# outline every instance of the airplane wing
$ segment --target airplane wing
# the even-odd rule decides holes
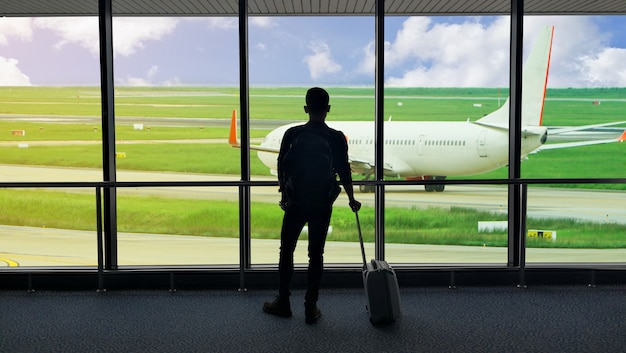
[[[350,158],[350,156],[349,155],[349,160],[350,166],[352,171],[359,174],[370,174],[371,172],[374,168],[374,164],[369,161],[365,160],[361,160]]]
[[[533,153],[544,150],[556,149],[583,146],[591,145],[604,144],[618,142],[622,142],[626,140],[626,130],[618,137],[610,139],[583,141],[574,142],[545,144],[541,146],[536,150]]]
[[[565,133],[575,132],[578,131],[589,130],[597,128],[617,125],[626,124],[626,121],[622,121],[620,122],[615,122],[598,124],[590,125],[578,126],[562,127],[554,128],[548,127],[549,131],[549,135],[557,135]]]

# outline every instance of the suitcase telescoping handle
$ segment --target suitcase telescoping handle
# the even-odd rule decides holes
[[[357,212],[355,212],[357,226],[360,244],[361,251],[364,267],[368,265],[367,264],[365,252],[364,245],[361,228],[360,222],[358,214],[358,210]]]

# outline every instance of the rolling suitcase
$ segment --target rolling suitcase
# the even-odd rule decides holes
[[[389,323],[394,321],[401,316],[399,289],[396,274],[386,261],[372,259],[369,263],[366,260],[365,252],[358,213],[356,213],[356,218],[363,261],[363,279],[365,291],[367,299],[367,306],[371,324]]]

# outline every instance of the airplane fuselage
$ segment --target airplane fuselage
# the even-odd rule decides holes
[[[508,165],[508,130],[484,126],[470,122],[384,122],[384,169],[386,175],[413,178],[433,176],[465,176],[479,174]],[[374,147],[374,122],[329,122],[329,126],[343,132],[347,139],[349,147],[349,158],[354,172],[366,175],[373,173]],[[525,136],[522,140],[522,158],[543,144],[541,138],[547,129],[543,127],[533,127],[533,134]],[[261,146],[273,148],[279,148],[284,132],[296,123],[280,127],[268,134]],[[276,170],[276,154],[259,151],[259,159],[272,170]]]

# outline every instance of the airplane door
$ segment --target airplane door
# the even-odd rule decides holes
[[[418,137],[417,144],[417,152],[419,156],[423,155],[424,145],[424,141],[426,140],[426,136],[425,135],[421,135]]]
[[[478,153],[480,157],[487,157],[486,146],[486,131],[482,131],[479,135],[477,143],[478,151]]]

